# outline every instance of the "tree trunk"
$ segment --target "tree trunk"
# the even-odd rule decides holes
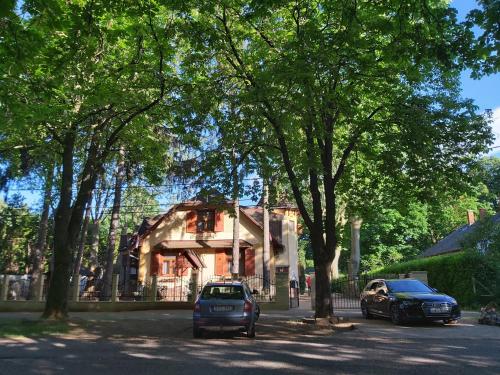
[[[73,180],[73,157],[74,153],[75,137],[72,132],[68,132],[64,140],[64,147],[62,165],[62,173],[59,203],[56,212],[54,220],[54,268],[51,274],[45,310],[42,317],[46,318],[63,319],[67,317],[67,304],[70,274],[69,269],[71,262],[70,240],[68,235],[71,216],[71,207]]]
[[[234,202],[235,217],[233,219],[233,233],[232,256],[232,273],[234,278],[237,278],[239,274],[240,253],[239,240],[239,228],[240,224],[239,215],[239,199],[237,198]]]
[[[331,269],[331,276],[333,280],[338,279],[340,275],[339,268],[339,261],[341,253],[342,247],[340,241],[338,242],[335,248],[334,260],[333,258]]]
[[[358,276],[359,272],[360,262],[360,230],[362,223],[362,219],[354,217],[351,220],[351,254],[349,268],[349,278],[353,279]]]
[[[96,170],[102,166],[101,161],[97,159],[97,148],[93,140],[88,151],[88,156],[83,168],[80,184],[76,198],[72,206],[72,193],[74,174],[73,163],[76,138],[74,131],[68,131],[63,140],[62,173],[59,203],[56,212],[54,223],[54,270],[51,274],[46,304],[42,317],[48,319],[66,319],[68,310],[68,297],[73,250],[77,247],[85,207],[90,197],[91,192],[94,188],[96,179]]]
[[[78,251],[74,262],[73,275],[79,275],[81,267],[84,249],[86,244],[88,228],[91,214],[92,195],[91,193],[89,200],[86,207],[85,216],[81,232],[81,236]]]
[[[117,232],[120,220],[120,212],[122,188],[124,178],[125,166],[124,150],[121,146],[118,164],[116,170],[114,197],[112,212],[109,231],[107,249],[107,255],[104,275],[103,278],[103,283],[102,296],[106,299],[111,296],[112,280],[113,268],[116,249],[116,240]]]
[[[232,255],[232,277],[236,279],[239,275],[240,252],[239,241],[239,228],[240,224],[239,215],[239,189],[238,172],[236,162],[233,165],[233,174],[232,178],[233,188],[234,211],[233,226],[233,232]],[[236,160],[235,156],[233,151],[233,159]]]
[[[265,290],[269,290],[270,286],[270,238],[269,219],[268,204],[269,196],[268,187],[266,182],[264,182],[263,189],[263,252],[263,268],[264,286]]]
[[[315,276],[315,317],[320,318],[325,318],[333,315],[333,302],[331,290],[331,281],[330,277],[331,265],[331,261],[316,256],[314,260]],[[311,239],[313,247],[319,241]],[[318,253],[322,253],[319,250]]]
[[[98,268],[99,264],[98,257],[99,249],[100,227],[100,220],[96,219],[93,223],[89,224],[90,244],[89,267],[92,272],[93,272]]]
[[[127,233],[127,228],[126,224],[122,225],[122,229],[120,237],[119,245],[119,249],[117,261],[117,264],[119,264],[119,285],[126,295],[128,293],[128,289],[127,284],[129,283],[129,279],[128,275],[129,271],[129,255],[128,250],[123,250],[128,248],[127,247],[128,238]]]
[[[54,167],[52,164],[48,166],[45,181],[45,185],[42,212],[37,235],[37,239],[34,251],[32,277],[29,290],[29,299],[38,299],[39,285],[43,276],[46,245],[48,229],[48,224],[52,191],[54,172]]]

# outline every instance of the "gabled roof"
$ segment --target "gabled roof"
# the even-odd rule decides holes
[[[156,216],[152,218],[145,218],[138,230],[136,239],[133,244],[130,245],[129,248],[137,246],[140,242],[152,232],[168,217],[178,209],[187,209],[195,207],[203,207],[211,204],[201,200],[193,200],[172,206],[167,212]],[[283,215],[270,213],[270,238],[275,248],[283,248],[283,244],[281,242],[281,227],[274,224],[284,219]],[[261,229],[263,229],[263,207],[252,207],[240,206],[240,213],[246,217],[255,225]],[[231,201],[226,201],[226,206],[232,206],[233,202]]]
[[[458,228],[445,237],[434,245],[430,247],[423,252],[421,256],[424,257],[428,257],[461,251],[462,249],[463,243],[467,236],[472,233],[477,229],[480,221],[470,225],[464,225]],[[500,223],[500,213],[486,219],[491,220],[495,223]]]

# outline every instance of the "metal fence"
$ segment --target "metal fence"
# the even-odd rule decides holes
[[[276,286],[273,278],[267,279],[262,275],[257,274],[257,275],[248,276],[244,276],[240,277],[240,280],[245,281],[249,287],[251,291],[256,291],[257,293],[253,297],[259,302],[271,302],[275,301],[276,297]],[[205,277],[198,287],[197,293],[200,293],[203,287],[209,282],[220,282],[228,280],[228,281],[233,280],[229,277],[225,276],[216,275],[212,276]]]
[[[29,292],[32,279],[31,280],[31,275],[7,275],[9,284],[7,288],[7,296],[6,296],[8,300],[28,300],[30,297]],[[4,275],[0,275],[0,282],[3,283],[4,281]]]
[[[177,276],[176,277],[162,278],[157,280],[156,291],[156,301],[181,302],[185,302],[193,300],[207,282],[211,282],[229,280],[227,276],[207,276],[195,289],[195,285],[189,277]],[[261,275],[252,275],[239,278],[245,281],[251,290],[257,292],[254,296],[258,302],[271,302],[276,300],[276,287],[274,279],[266,279]],[[102,291],[102,283],[97,283],[89,282],[86,278],[82,277],[80,281],[80,285],[78,300],[84,302],[104,302],[112,300],[112,295],[110,291],[106,293]],[[7,300],[29,300],[29,291],[31,280],[31,275],[10,275],[9,280]],[[144,285],[140,284],[133,288],[124,289],[123,287],[119,287],[116,295],[117,301],[148,301],[152,300],[153,288],[151,282]],[[42,300],[46,300],[49,287],[49,280],[45,277],[42,293]],[[72,299],[75,292],[75,288],[70,286],[68,298]]]

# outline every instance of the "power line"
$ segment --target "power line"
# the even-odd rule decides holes
[[[189,201],[172,201],[168,202],[153,204],[147,204],[125,205],[120,205],[120,212],[127,212],[122,210],[122,208],[149,208],[161,210],[161,206],[165,206],[167,208],[179,204],[183,204]],[[4,209],[17,210],[28,210],[29,212],[30,207],[10,207],[7,205]],[[250,202],[252,203],[256,201],[251,198],[245,198],[238,200],[241,202]],[[107,205],[109,206],[97,207],[100,209],[105,210],[109,210],[113,209],[114,205]],[[92,210],[96,208],[96,206],[91,206],[90,209]],[[140,211],[133,211],[136,212],[142,212]],[[206,202],[209,203],[211,202]]]
[[[169,188],[182,187],[188,186],[192,186],[193,188],[203,186],[203,183],[191,183],[193,182],[187,183],[178,183],[155,185],[126,185],[122,188],[127,189],[148,189]],[[22,191],[44,191],[44,188],[9,188],[5,190],[9,192]],[[259,177],[249,178],[241,179],[244,181],[260,181],[263,179]],[[99,187],[93,190],[96,191],[101,191],[112,190],[111,186],[109,189]],[[72,190],[75,192],[79,189],[73,188]]]

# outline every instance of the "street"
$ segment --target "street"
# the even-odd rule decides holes
[[[358,312],[348,311],[340,313],[357,327],[353,330],[332,331],[298,323],[297,318],[306,311],[300,309],[287,312],[264,313],[258,323],[256,339],[247,339],[244,334],[227,332],[205,334],[202,339],[192,339],[190,311],[157,311],[114,313],[73,313],[71,322],[74,327],[71,333],[37,338],[0,338],[0,374],[135,374],[291,374],[315,373],[326,374],[496,374],[500,373],[500,328],[476,325],[477,315],[468,312],[458,325],[446,325],[435,323],[395,326],[385,320],[362,320]],[[37,314],[17,314],[18,318],[35,319]],[[0,314],[0,319],[6,318],[9,314]]]

